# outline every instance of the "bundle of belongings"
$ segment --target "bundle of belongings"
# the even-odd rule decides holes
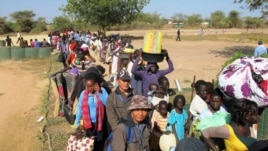
[[[252,57],[242,57],[237,59],[223,69],[219,75],[219,87],[224,94],[226,94],[226,96],[238,99],[247,99],[256,102],[258,105],[258,107],[266,107],[268,104],[268,59],[259,57],[258,58]]]

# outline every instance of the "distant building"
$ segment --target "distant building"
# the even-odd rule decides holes
[[[209,22],[202,22],[201,25],[203,27],[208,27],[209,26]]]
[[[173,24],[173,28],[183,28],[184,27],[184,23],[171,23]]]

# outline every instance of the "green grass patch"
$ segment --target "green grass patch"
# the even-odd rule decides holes
[[[187,83],[191,83],[191,80],[186,79],[182,82]]]

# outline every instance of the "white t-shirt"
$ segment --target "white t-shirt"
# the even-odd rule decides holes
[[[206,102],[198,95],[195,95],[195,96],[192,101],[189,108],[190,113],[194,116],[194,120],[195,119],[199,118],[200,114],[205,110],[209,107],[208,106]]]

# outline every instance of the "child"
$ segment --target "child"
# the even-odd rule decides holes
[[[199,117],[200,113],[204,111],[204,110],[208,108],[208,103],[207,99],[208,89],[207,82],[203,80],[198,80],[194,85],[194,86],[196,93],[192,101],[191,102],[189,109],[190,112],[193,117],[193,121],[197,120]]]
[[[174,108],[169,115],[168,120],[168,125],[167,129],[168,131],[172,131],[172,127],[174,126],[176,132],[173,131],[173,132],[178,139],[178,140],[182,140],[185,136],[185,125],[188,119],[188,115],[185,109],[183,109],[184,106],[186,101],[184,96],[182,95],[176,95],[173,102]]]
[[[201,112],[200,116],[200,120],[202,120],[202,119],[210,117],[215,113],[219,111],[222,112],[227,112],[223,106],[222,105],[222,99],[219,93],[218,95],[218,92],[214,91],[213,91],[210,94],[209,105],[208,103],[208,108],[202,112]]]
[[[147,96],[148,100],[148,103],[151,104],[152,102],[152,100],[154,93],[158,87],[158,85],[156,84],[150,84],[148,94],[147,93],[148,97]]]
[[[167,97],[166,98],[166,93],[163,88],[158,86],[156,90],[154,91],[153,96],[151,100],[151,102],[153,106],[153,107],[157,107],[160,101],[163,100],[164,100],[168,103],[169,101]]]
[[[164,100],[163,100],[159,102],[159,106],[158,110],[153,111],[157,114],[155,114],[155,118],[151,121],[152,123],[152,136],[150,142],[150,147],[151,151],[158,151],[160,150],[159,143],[160,135],[161,137],[162,133],[166,131],[166,128],[168,120],[169,113],[168,110],[168,103]]]
[[[158,82],[160,87],[162,87],[165,92],[165,97],[168,101],[169,99],[169,92],[168,94],[169,86],[169,80],[166,78],[168,77],[162,76],[160,78],[159,76]]]

